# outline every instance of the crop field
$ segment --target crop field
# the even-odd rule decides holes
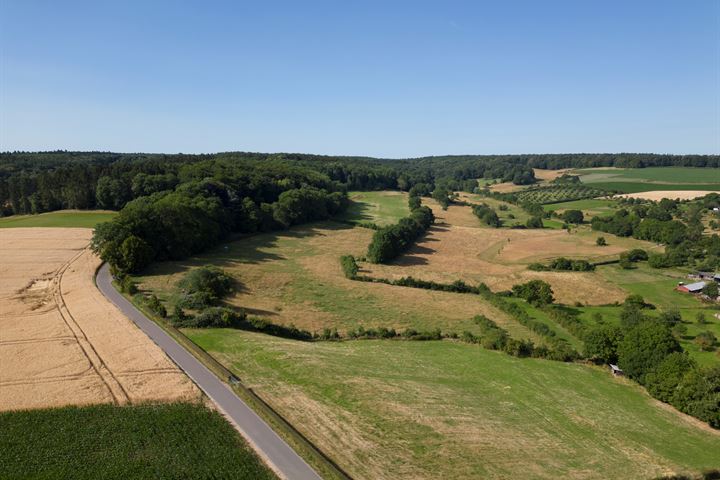
[[[320,222],[292,228],[288,231],[260,234],[227,243],[205,254],[180,262],[155,263],[138,279],[141,289],[151,290],[165,300],[172,300],[178,291],[176,284],[189,269],[207,264],[217,265],[232,274],[240,284],[236,292],[225,300],[230,304],[244,308],[247,313],[280,324],[292,324],[311,331],[319,331],[326,327],[343,331],[360,326],[426,330],[438,328],[450,331],[477,330],[472,318],[478,314],[486,314],[519,338],[537,338],[531,332],[477,296],[458,296],[452,293],[413,289],[377,284],[356,282],[345,278],[339,264],[339,257],[344,254],[365,255],[373,230],[352,227],[334,222]],[[477,223],[476,216],[467,220]]]
[[[149,401],[197,400],[200,392],[163,352],[126,318],[94,286],[94,274],[100,263],[99,259],[87,249],[92,230],[73,228],[16,228],[0,230],[0,297],[3,313],[0,319],[0,410],[6,410],[100,403],[122,404]]]
[[[584,169],[572,171],[575,174],[579,174],[582,182],[589,185],[610,190],[616,190],[626,193],[632,193],[652,191],[680,191],[684,190],[707,191],[720,191],[720,171],[712,169],[685,167],[650,167],[639,169]]]
[[[646,242],[603,234],[608,240],[609,246],[600,247],[595,244],[598,234],[583,226],[570,232],[550,229],[534,230],[495,229],[481,226],[479,221],[467,206],[450,206],[447,212],[433,206],[437,223],[405,254],[388,265],[375,265],[362,263],[362,268],[372,276],[395,279],[405,276],[447,283],[461,278],[471,284],[485,283],[495,291],[510,289],[513,285],[535,279],[542,279],[551,284],[558,300],[563,303],[603,304],[623,300],[627,295],[627,291],[592,272],[537,272],[528,270],[527,266],[534,262],[544,262],[560,256],[598,261],[615,258],[622,252],[634,248],[654,249],[654,245]]]
[[[110,211],[70,211],[66,210],[34,215],[17,215],[9,217],[0,218],[0,228],[25,227],[64,227],[68,228],[72,227],[93,228],[99,223],[111,220],[118,213]]]
[[[221,415],[201,405],[185,404],[122,406],[102,405],[0,413],[0,478],[72,479],[76,480],[161,478],[186,479],[230,478],[251,480],[276,478],[261,462],[239,435]]]
[[[402,192],[386,191],[378,191],[374,192],[349,192],[350,205],[346,211],[340,217],[340,219],[358,223],[366,222],[373,223],[382,226],[395,223],[401,218],[409,214],[408,201],[407,194]]]
[[[564,478],[574,479],[647,478],[675,472],[696,472],[703,468],[718,467],[719,433],[653,400],[639,387],[626,380],[612,377],[606,370],[582,365],[512,357],[473,346],[452,342],[364,341],[311,343],[286,340],[248,332],[216,329],[187,331],[193,340],[218,358],[357,479],[434,478]]]
[[[651,191],[647,191],[643,192],[631,193],[620,195],[621,197],[630,198],[637,198],[655,201],[663,200],[663,198],[685,200],[690,200],[703,197],[712,192],[700,190],[655,190]]]

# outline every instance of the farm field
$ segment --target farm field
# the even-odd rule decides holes
[[[320,331],[324,328],[336,328],[341,331],[360,327],[414,328],[420,330],[473,331],[477,328],[471,319],[478,314],[486,314],[519,338],[537,339],[535,335],[477,296],[460,299],[454,293],[403,288],[388,285],[356,282],[345,278],[339,264],[339,257],[345,254],[364,255],[373,231],[365,228],[353,228],[334,222],[320,222],[292,228],[287,231],[259,234],[225,244],[205,254],[179,262],[155,263],[137,278],[141,289],[154,291],[162,300],[171,300],[178,292],[176,284],[190,268],[210,264],[217,265],[234,275],[241,285],[234,294],[226,299],[229,304],[244,308],[249,315],[257,316],[278,324],[293,325],[312,331]]]
[[[201,404],[174,404],[123,406],[101,405],[0,413],[0,452],[0,478],[71,478],[77,480],[161,478],[204,479],[210,478],[259,479],[271,479],[276,478],[262,463],[233,428],[220,414]]]
[[[573,174],[579,174],[582,182],[589,185],[610,190],[617,190],[627,193],[633,193],[653,191],[680,191],[685,190],[720,191],[720,171],[712,169],[685,167],[650,167],[639,169],[584,169],[574,170]]]
[[[369,222],[382,226],[395,223],[401,218],[409,214],[408,201],[407,194],[403,192],[387,191],[374,191],[372,192],[349,192],[350,205],[346,211],[337,218],[355,223]]]
[[[124,404],[129,402],[199,400],[199,392],[192,382],[167,358],[163,352],[126,318],[94,287],[94,274],[101,262],[87,247],[92,233],[90,229],[67,228],[16,228],[0,230],[0,298],[2,305],[0,351],[0,410],[6,410],[100,403]]]
[[[27,227],[69,227],[94,228],[99,223],[111,220],[118,213],[111,211],[79,211],[65,210],[39,214],[35,215],[17,215],[9,217],[0,218],[0,228]]]
[[[232,330],[214,329],[185,331],[188,335],[231,369],[357,479],[436,478],[567,478],[571,479],[648,478],[675,472],[697,472],[704,468],[717,467],[720,435],[707,427],[651,399],[640,387],[626,380],[614,378],[605,369],[533,359],[519,359],[473,346],[454,342],[363,341],[310,343],[280,339],[260,334]]]
[[[632,193],[620,195],[621,197],[630,198],[637,198],[655,201],[661,200],[664,198],[686,200],[690,200],[703,197],[712,192],[699,190],[656,190],[644,192]]]
[[[608,240],[609,246],[599,247],[595,244],[598,234],[587,227],[576,229],[571,233],[561,230],[519,230],[482,227],[479,220],[473,215],[470,206],[451,206],[445,211],[427,201],[433,207],[437,223],[408,252],[387,265],[360,264],[365,273],[377,277],[396,279],[406,276],[446,283],[461,279],[471,284],[486,283],[493,291],[508,290],[515,284],[541,278],[551,284],[558,300],[563,303],[573,304],[577,302],[589,304],[600,304],[623,300],[628,295],[625,290],[591,272],[539,272],[527,270],[527,266],[534,262],[544,262],[560,256],[598,261],[615,258],[622,252],[634,248],[654,249],[653,245],[647,242],[604,234]]]

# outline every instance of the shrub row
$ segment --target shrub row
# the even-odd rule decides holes
[[[585,260],[572,260],[564,257],[560,257],[551,261],[547,266],[540,263],[531,263],[528,267],[528,269],[536,271],[546,271],[550,270],[561,271],[592,271],[595,269],[595,265]]]
[[[473,213],[484,223],[489,226],[496,228],[500,227],[502,223],[494,209],[484,203],[480,204],[475,204],[472,208]]]
[[[397,224],[381,228],[375,231],[371,242],[368,248],[367,259],[373,263],[385,263],[393,259],[411,247],[412,243],[428,229],[434,221],[434,216],[430,208],[424,206],[413,209],[410,216],[401,219]]]
[[[578,319],[578,315],[567,309],[567,308],[555,305],[556,306],[548,306],[543,309],[553,320],[562,326],[577,338],[583,340],[586,332],[586,327],[584,323]]]

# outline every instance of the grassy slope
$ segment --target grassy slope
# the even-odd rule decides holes
[[[351,201],[350,206],[340,219],[355,222],[372,222],[382,226],[388,225],[396,222],[401,218],[409,215],[409,209],[407,201],[407,195],[401,192],[389,191],[377,191],[373,192],[350,192],[349,197]]]
[[[356,478],[647,478],[672,471],[688,471],[720,465],[716,452],[720,450],[720,436],[695,426],[673,411],[658,406],[640,388],[599,369],[580,365],[511,357],[472,346],[450,342],[361,341],[337,343],[305,343],[278,339],[258,334],[226,330],[187,331],[194,340],[222,360]]]
[[[182,404],[117,407],[108,405],[0,413],[0,478],[24,478],[121,479],[167,478],[200,479],[214,478],[267,479],[276,478],[260,461],[231,426],[217,413],[199,405]]]
[[[472,321],[472,317],[489,307],[478,295],[458,298],[457,294],[357,282],[345,279],[340,268],[339,256],[349,253],[363,256],[373,231],[332,222],[319,222],[293,228],[288,231],[259,234],[222,245],[199,256],[178,262],[165,262],[153,264],[139,279],[142,288],[150,289],[164,299],[170,299],[177,292],[176,283],[188,269],[207,264],[215,264],[232,273],[241,283],[237,293],[228,299],[231,304],[244,308],[252,315],[260,316],[275,323],[293,323],[299,327],[319,332],[325,327],[335,327],[342,331],[359,326],[376,327],[415,328],[421,330],[441,329],[460,333],[464,330],[477,331],[477,327]],[[534,337],[517,323],[511,329],[513,334],[523,337]]]
[[[0,218],[0,228],[25,227],[72,227],[93,228],[99,223],[111,220],[118,213],[109,211],[58,211],[34,215],[22,215]]]

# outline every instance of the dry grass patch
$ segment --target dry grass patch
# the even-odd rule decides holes
[[[563,303],[603,304],[623,300],[627,295],[626,291],[593,273],[569,272],[535,272],[527,270],[527,265],[534,262],[545,262],[561,256],[572,258],[599,260],[611,258],[630,248],[652,248],[652,244],[631,239],[611,237],[608,246],[599,247],[595,244],[596,234],[585,227],[569,232],[562,230],[550,230],[496,229],[480,227],[480,222],[472,213],[470,207],[452,206],[445,212],[428,202],[432,206],[437,218],[437,224],[405,254],[389,265],[362,264],[363,269],[373,276],[395,279],[405,276],[448,283],[459,278],[473,284],[484,282],[493,290],[507,290],[515,284],[541,278],[551,284],[558,300]],[[477,226],[467,226],[472,223]]]
[[[344,254],[365,255],[373,230],[352,228],[330,222],[295,227],[288,231],[262,234],[240,239],[201,256],[181,262],[157,264],[151,267],[145,276],[139,278],[142,289],[152,290],[172,302],[177,283],[190,268],[212,263],[231,273],[240,283],[239,290],[225,300],[230,304],[245,309],[248,313],[278,324],[291,325],[312,331],[320,331],[324,328],[336,328],[341,332],[358,327],[391,327],[401,330],[408,328],[423,330],[441,329],[460,333],[464,330],[475,331],[477,327],[472,321],[473,316],[483,313],[509,330],[513,336],[537,340],[536,336],[477,296],[460,296],[456,294],[353,281],[345,278],[339,265],[339,257]],[[458,211],[452,206],[450,212]]]

